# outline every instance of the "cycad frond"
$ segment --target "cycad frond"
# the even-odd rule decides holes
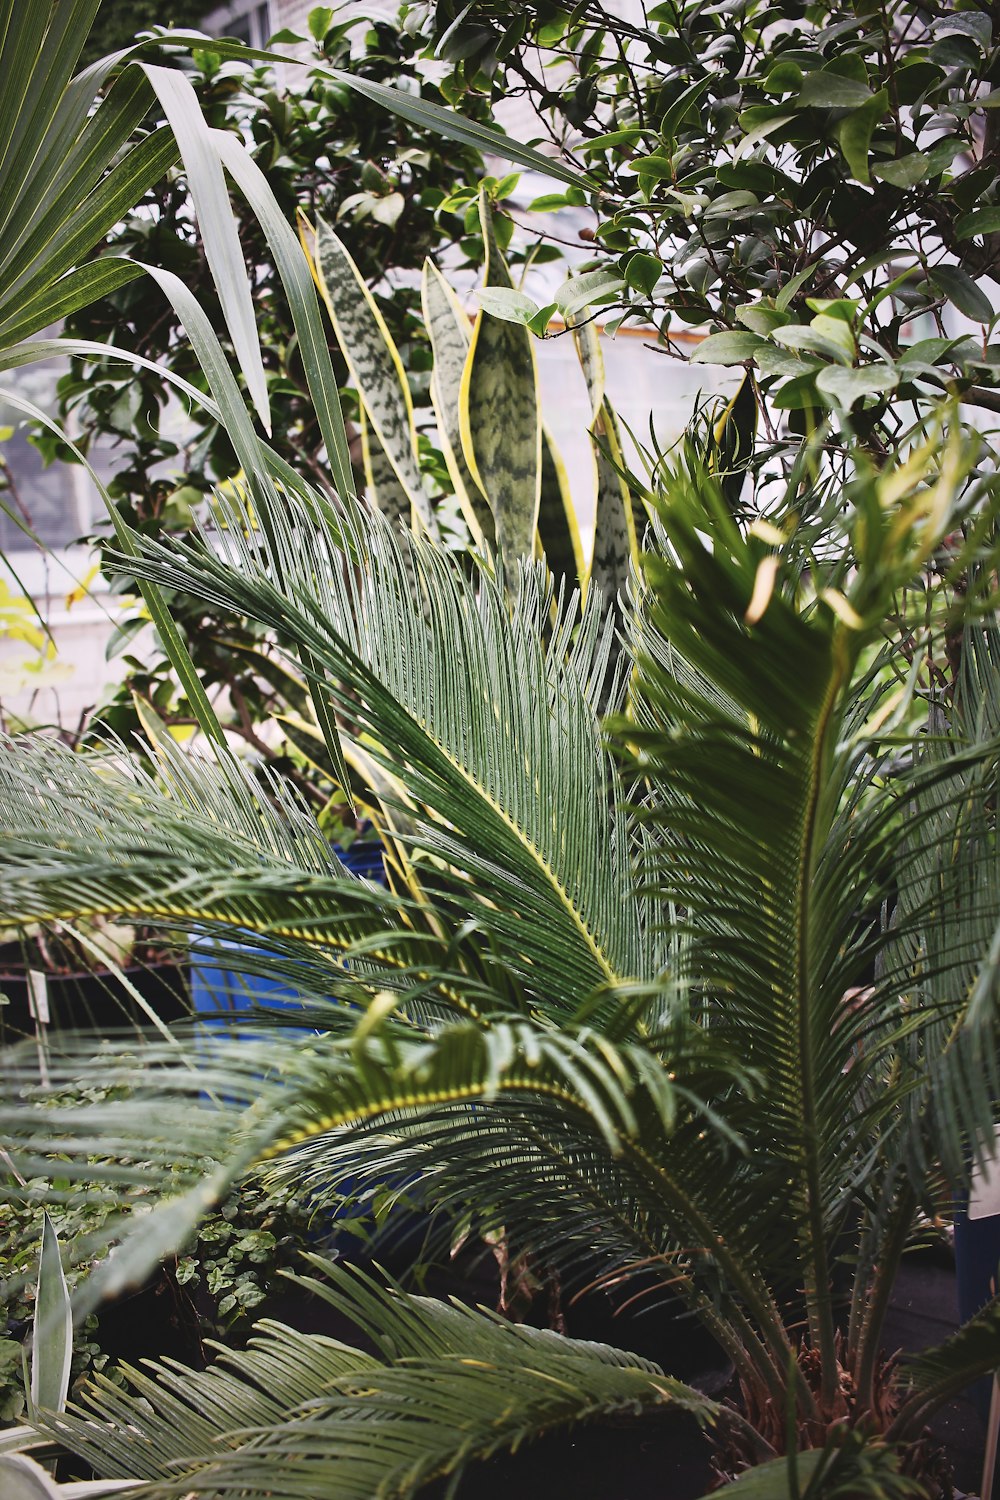
[[[691,461],[677,463],[660,504],[659,552],[648,559],[632,646],[640,664],[633,725],[623,725],[654,788],[648,813],[663,831],[653,850],[651,877],[662,895],[683,910],[691,935],[679,981],[689,984],[707,1024],[761,1071],[761,1087],[736,1103],[730,1119],[756,1146],[733,1195],[761,1227],[760,1251],[778,1275],[781,1238],[798,1249],[807,1288],[812,1342],[825,1351],[827,1392],[834,1377],[830,1270],[824,1247],[850,1200],[853,1169],[905,1098],[913,1079],[893,1077],[891,1038],[938,1019],[901,1014],[899,986],[875,987],[844,1002],[859,960],[858,928],[864,904],[884,895],[908,808],[916,809],[917,839],[940,865],[943,840],[920,809],[923,790],[937,783],[951,812],[962,798],[961,761],[885,788],[888,757],[876,737],[893,679],[865,669],[861,654],[879,643],[895,590],[953,525],[955,453],[946,454],[938,472],[926,453],[890,479],[859,480],[854,494],[861,516],[845,515],[840,553],[823,566],[799,554],[796,538],[762,527],[744,533],[730,514],[717,480]],[[969,750],[970,766],[996,760],[989,740]],[[979,1129],[988,1118],[988,1086],[975,1097]],[[978,905],[1000,918],[992,882]],[[981,931],[970,946],[983,953]]]
[[[258,517],[235,500],[213,548],[149,546],[141,572],[233,607],[277,631],[325,668],[330,699],[372,755],[403,781],[408,795],[422,810],[415,842],[458,876],[429,891],[456,924],[472,917],[495,939],[500,957],[550,1010],[566,1014],[598,988],[655,975],[658,952],[649,938],[649,910],[637,890],[631,867],[630,828],[618,779],[602,748],[596,710],[607,669],[609,641],[598,634],[598,609],[590,608],[576,631],[573,600],[550,617],[552,599],[534,569],[522,571],[513,609],[498,583],[482,575],[472,581],[426,544],[393,535],[381,520],[346,508],[339,525],[317,524],[317,512],[290,498],[274,508],[257,496]]]
[[[668,1377],[652,1362],[602,1345],[574,1342],[554,1333],[519,1327],[482,1312],[385,1290],[364,1276],[321,1263],[325,1280],[307,1283],[365,1331],[379,1351],[375,1357],[318,1336],[297,1334],[276,1324],[263,1325],[246,1354],[223,1350],[217,1366],[200,1375],[171,1364],[150,1365],[150,1375],[129,1369],[130,1393],[101,1377],[65,1416],[50,1419],[46,1430],[105,1475],[157,1480],[156,1495],[235,1494],[246,1500],[299,1500],[303,1494],[335,1493],[347,1500],[412,1495],[435,1476],[459,1476],[467,1464],[572,1422],[674,1409],[693,1412],[702,1422],[715,1420],[720,1409],[704,1395]]]

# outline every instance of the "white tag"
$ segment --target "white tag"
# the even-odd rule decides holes
[[[969,1221],[989,1218],[1000,1214],[1000,1126],[996,1126],[994,1137],[994,1149],[983,1165],[976,1167],[971,1181],[968,1214]]]
[[[45,1025],[50,1024],[50,1016],[47,992],[47,978],[44,971],[28,970],[29,1005],[32,1016],[38,1024]]]

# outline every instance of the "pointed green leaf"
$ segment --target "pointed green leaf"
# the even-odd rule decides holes
[[[758,350],[765,345],[766,340],[752,332],[732,331],[725,331],[710,336],[703,340],[691,354],[690,363],[713,363],[723,365],[743,364],[747,359],[752,359]]]
[[[869,169],[869,154],[872,136],[876,127],[889,109],[889,95],[885,89],[881,89],[858,108],[854,109],[837,125],[835,135],[852,174],[857,181],[866,185],[870,182]]]
[[[1000,208],[988,207],[975,210],[960,217],[955,226],[956,237],[961,240],[986,235],[991,235],[1000,231]]]
[[[836,366],[824,368],[816,377],[816,388],[839,406],[847,410],[859,399],[867,395],[880,394],[893,390],[898,383],[900,377],[890,367],[881,364],[854,369],[847,369]]]
[[[798,102],[801,107],[822,108],[857,108],[868,102],[872,96],[871,90],[863,82],[826,70],[805,74],[798,96]]]
[[[421,128],[438,132],[445,137],[473,147],[480,151],[537,171],[543,174],[585,189],[589,186],[586,177],[553,158],[513,140],[500,129],[467,120],[456,113],[411,94],[341,70],[317,68],[315,73],[333,79]]]
[[[419,470],[412,400],[402,361],[383,318],[361,274],[342,241],[322,219],[317,220],[313,255],[314,273],[352,377],[380,443],[422,524],[433,529],[432,513]],[[305,241],[309,249],[309,230],[305,228]]]
[[[978,284],[961,267],[950,265],[939,265],[932,268],[927,278],[930,284],[952,301],[957,309],[976,322],[991,323],[994,316],[993,304]]]
[[[540,402],[532,335],[522,326],[502,321],[481,309],[476,321],[462,379],[460,413],[462,445],[467,465],[490,504],[495,520],[498,543],[508,560],[533,555],[539,507],[541,475],[541,425]],[[487,249],[486,285],[510,287],[510,277],[496,241],[491,206],[484,189],[480,197],[480,216]]]
[[[526,325],[539,311],[538,304],[524,293],[509,287],[491,287],[487,286],[480,291],[478,295],[481,306],[494,317],[517,324]]]
[[[31,1396],[34,1409],[58,1412],[63,1410],[68,1392],[73,1345],[73,1320],[69,1294],[61,1259],[59,1240],[46,1212],[43,1219],[43,1233],[36,1295],[31,1367]]]
[[[538,521],[538,537],[545,560],[557,579],[565,578],[569,587],[585,585],[586,567],[579,529],[565,466],[549,429],[543,423],[541,487]]]
[[[875,162],[871,169],[873,177],[902,189],[911,188],[929,176],[931,165],[929,157],[921,151],[915,151],[896,159]]]
[[[429,258],[424,263],[421,292],[424,321],[430,338],[434,362],[431,384],[431,395],[438,425],[438,436],[455,492],[472,535],[478,545],[495,546],[496,534],[492,512],[465,460],[460,431],[460,401],[462,376],[471,338],[471,325],[454,292]]]
[[[155,91],[180,148],[206,254],[236,353],[255,407],[266,430],[270,431],[269,401],[252,297],[237,226],[216,147],[190,81],[180,71],[143,63],[143,70]]]

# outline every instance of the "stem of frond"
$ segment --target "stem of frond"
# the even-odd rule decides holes
[[[917,1200],[908,1182],[901,1189],[888,1230],[877,1258],[873,1283],[868,1293],[859,1336],[855,1381],[857,1406],[860,1411],[868,1409],[872,1403],[874,1374],[885,1316],[899,1264],[906,1245]]]

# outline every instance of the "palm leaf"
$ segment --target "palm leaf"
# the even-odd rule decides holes
[[[879,861],[900,838],[891,803],[866,816],[854,793],[845,817],[842,802],[871,746],[855,727],[876,715],[882,690],[859,678],[865,709],[855,698],[854,668],[864,643],[879,633],[895,582],[951,520],[943,491],[953,481],[938,475],[930,497],[920,486],[916,465],[903,479],[893,476],[893,507],[870,494],[864,524],[883,528],[884,545],[869,544],[870,570],[859,563],[848,603],[831,583],[815,604],[797,608],[799,566],[768,556],[771,544],[739,531],[718,482],[693,462],[673,475],[661,511],[663,551],[645,562],[650,602],[640,613],[635,645],[643,666],[628,735],[641,748],[641,767],[665,794],[654,814],[664,831],[652,864],[659,890],[685,910],[696,938],[687,952],[691,985],[719,999],[711,1022],[763,1075],[762,1093],[732,1121],[767,1143],[773,1178],[763,1160],[750,1167],[747,1184],[768,1203],[773,1225],[799,1242],[810,1305],[811,1335],[833,1379],[833,1334],[824,1246],[845,1203],[844,1184],[852,1154],[866,1155],[872,1135],[908,1091],[906,1081],[865,1096],[871,1070],[844,1066],[853,1041],[870,1050],[878,1024],[891,1034],[901,1021],[882,990],[849,1012],[842,1001],[856,957],[850,939],[860,895],[876,890]],[[765,575],[770,591],[761,609],[759,583]]]
[[[594,705],[608,656],[592,614],[571,646],[572,605],[557,622],[548,649],[539,643],[550,602],[532,573],[524,574],[524,599],[512,618],[497,584],[482,579],[476,587],[436,553],[347,512],[341,531],[365,566],[353,575],[340,565],[340,536],[317,535],[313,520],[288,501],[267,511],[273,545],[237,503],[216,556],[193,548],[153,549],[141,572],[233,606],[298,641],[330,675],[330,700],[370,742],[369,751],[391,771],[405,758],[407,794],[424,808],[419,837],[423,849],[455,870],[460,878],[441,890],[442,913],[475,920],[499,944],[498,954],[525,982],[546,992],[546,1004],[571,1010],[592,988],[651,971],[656,952],[643,937],[643,915],[630,868],[628,820],[617,803],[610,763],[602,754]],[[549,701],[552,718],[541,724],[533,706]],[[537,913],[537,922],[522,921],[526,902]],[[487,902],[477,900],[479,882],[489,893]]]
[[[650,1361],[597,1344],[579,1344],[548,1332],[517,1327],[490,1315],[386,1290],[359,1272],[316,1261],[325,1279],[306,1283],[355,1322],[377,1346],[374,1357],[320,1336],[299,1334],[275,1324],[263,1324],[246,1353],[222,1350],[216,1366],[200,1375],[170,1363],[149,1366],[149,1373],[127,1370],[131,1392],[101,1378],[72,1411],[46,1429],[102,1473],[160,1479],[156,1494],[184,1494],[195,1488],[248,1497],[299,1497],[335,1485],[338,1496],[411,1495],[436,1476],[459,1477],[468,1463],[575,1421],[674,1409],[692,1412],[703,1422],[715,1420],[720,1408],[701,1394],[668,1377]]]

